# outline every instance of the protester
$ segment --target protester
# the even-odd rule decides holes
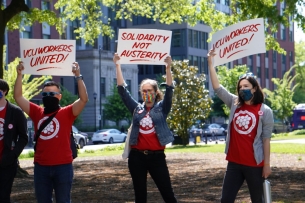
[[[213,57],[216,55],[213,49],[208,53],[208,61],[210,76],[213,88],[218,97],[230,108],[228,131],[225,152],[228,163],[223,183],[221,199],[221,203],[233,203],[240,188],[245,180],[248,186],[252,203],[263,203],[263,180],[271,174],[270,163],[270,140],[273,127],[273,115],[272,110],[264,103],[264,95],[259,84],[253,74],[249,73],[241,76],[237,84],[237,96],[227,91],[223,86],[219,84],[216,71],[213,65]]]
[[[34,136],[39,136],[36,143],[36,148],[34,158],[34,182],[36,199],[38,203],[51,203],[53,190],[55,191],[55,196],[56,202],[67,203],[71,201],[70,196],[73,178],[72,153],[70,146],[70,134],[73,122],[83,109],[88,101],[87,91],[81,75],[79,66],[76,61],[73,65],[72,71],[74,74],[78,85],[79,97],[74,103],[65,107],[60,107],[59,102],[62,97],[60,87],[56,82],[52,81],[46,82],[43,87],[42,98],[44,108],[34,103],[30,102],[25,98],[23,97],[22,88],[22,70],[25,70],[22,62],[17,67],[17,78],[15,83],[14,98],[23,111],[29,115],[34,124],[35,132],[37,132],[39,128],[47,118],[57,112],[55,116],[45,128],[40,133]]]
[[[166,88],[164,98],[162,93],[158,87],[157,81],[149,79],[143,80],[140,85],[140,90],[144,103],[138,103],[131,95],[126,86],[119,63],[120,57],[115,53],[113,60],[116,65],[116,70],[118,91],[124,103],[128,109],[133,114],[132,123],[133,123],[129,142],[131,146],[131,149],[128,160],[128,166],[133,182],[136,203],[143,203],[147,201],[147,173],[148,171],[158,188],[163,198],[166,203],[177,203],[172,187],[169,173],[166,162],[164,150],[166,145],[174,140],[169,128],[166,123],[166,119],[171,109],[172,102],[173,88],[171,69],[171,58],[169,55],[165,60],[166,64]]]
[[[9,87],[8,83],[4,80],[0,78],[0,203],[10,203],[10,196],[14,178],[17,172],[18,164],[18,157],[21,153],[26,145],[28,141],[27,130],[27,123],[26,118],[23,112],[20,108],[6,100],[6,97],[9,91]]]

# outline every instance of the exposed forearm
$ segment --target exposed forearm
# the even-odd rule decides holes
[[[78,80],[77,82],[78,86],[79,98],[82,102],[87,103],[88,101],[88,95],[86,87],[83,80]]]
[[[213,88],[214,89],[218,89],[220,86],[217,74],[215,68],[212,63],[209,63],[209,73],[211,80]]]
[[[123,85],[125,83],[122,72],[120,64],[115,64],[116,66],[116,73],[117,81],[117,85]]]
[[[18,104],[18,102],[17,99],[23,96],[22,93],[22,75],[17,75],[16,82],[15,80],[14,93],[14,98]]]

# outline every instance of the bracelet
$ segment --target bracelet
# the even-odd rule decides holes
[[[81,80],[83,80],[83,76],[81,75],[77,76],[75,76],[76,81]]]

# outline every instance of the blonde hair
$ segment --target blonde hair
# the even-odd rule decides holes
[[[163,98],[163,94],[161,90],[159,89],[158,84],[156,80],[149,79],[145,79],[141,82],[140,87],[140,91],[141,95],[143,93],[142,91],[143,85],[148,84],[152,86],[156,94],[156,98],[155,102],[158,102],[162,100]]]

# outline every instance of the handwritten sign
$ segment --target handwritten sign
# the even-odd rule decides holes
[[[172,31],[161,30],[153,29],[120,29],[118,35],[118,43],[117,52],[120,57],[120,64],[154,64],[165,65],[164,59],[169,55],[170,51]]]
[[[72,63],[75,62],[76,55],[75,40],[64,40],[42,39],[20,39],[20,52],[21,60],[23,61],[24,69],[23,73],[27,74],[36,75],[54,75],[69,76],[73,76],[72,69]]]
[[[263,18],[256,19],[245,21],[239,23],[228,27],[222,30],[215,33],[212,37],[211,49],[215,49],[216,56],[214,58],[214,66],[220,65],[243,57],[259,53],[265,53],[266,51],[265,43],[264,26],[264,22]]]

